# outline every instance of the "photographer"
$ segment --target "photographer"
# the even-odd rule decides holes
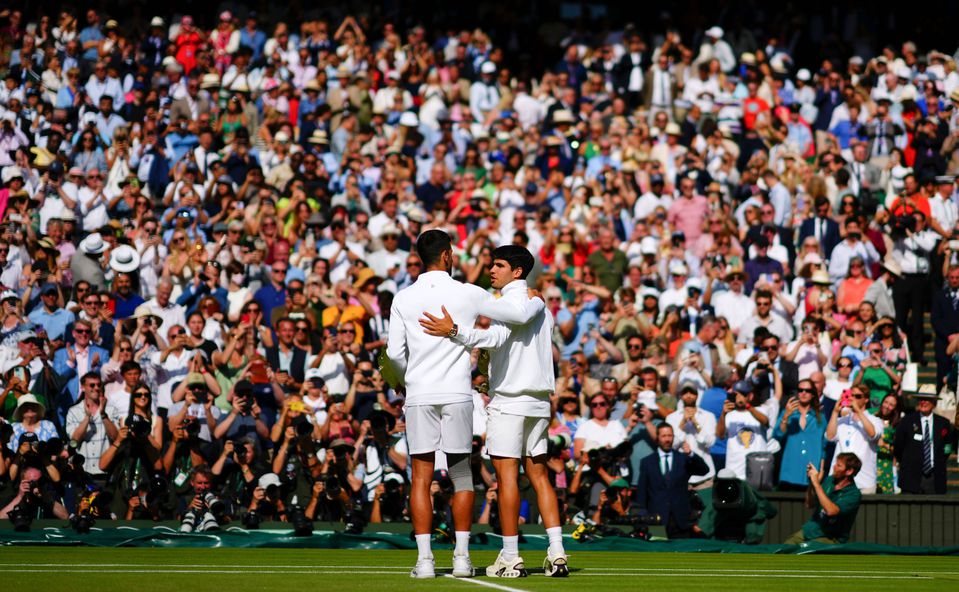
[[[198,438],[204,443],[209,445],[212,441],[212,435],[216,430],[217,422],[222,414],[219,408],[214,405],[215,396],[219,391],[219,387],[211,373],[202,374],[196,370],[187,375],[186,379],[173,390],[172,397],[175,402],[168,411],[168,418],[170,429],[175,431],[184,421],[192,420],[197,422],[199,429]],[[192,368],[202,368],[202,362],[195,358],[191,363]],[[197,358],[201,355],[196,353]]]
[[[239,439],[224,442],[221,454],[211,468],[213,474],[225,500],[231,502],[233,508],[237,510],[242,506],[249,503],[257,475],[261,475],[267,472],[267,468],[256,456],[255,436],[246,436]],[[233,512],[238,515],[238,510]]]
[[[375,491],[389,474],[405,472],[408,461],[407,446],[404,438],[391,435],[396,426],[396,419],[390,414],[384,411],[374,411],[368,420],[362,422],[358,440],[360,444],[357,448],[354,460],[363,467],[364,476],[363,481],[366,492],[363,500],[371,503],[374,499]]]
[[[407,507],[407,487],[403,476],[399,473],[388,473],[383,480],[373,491],[372,504],[369,519],[369,523],[398,522],[409,522],[410,518]]]
[[[17,437],[11,438],[11,442],[17,442],[16,453],[8,465],[8,477],[12,480],[16,480],[27,468],[35,468],[42,471],[52,482],[57,483],[61,481],[61,475],[50,450],[58,445],[62,447],[59,438],[54,437],[42,442],[35,433],[26,432]]]
[[[315,479],[321,478],[321,472],[325,474],[333,454],[333,449],[327,451],[326,463],[321,464],[317,457],[317,449],[313,439],[314,427],[309,421],[307,416],[300,411],[294,421],[283,431],[281,440],[275,451],[272,466],[273,472],[280,476],[283,487],[283,500],[288,501],[295,496],[299,500],[308,499]],[[302,402],[297,401],[301,406]]]
[[[341,439],[336,439],[326,451],[325,461],[320,468],[320,472],[316,482],[312,485],[312,494],[305,513],[308,518],[339,522],[344,520],[350,508],[354,496],[362,487],[362,477],[354,474],[352,457],[354,450],[353,446]]]
[[[913,353],[919,363],[923,363],[923,313],[929,302],[930,276],[933,259],[932,255],[939,237],[936,233],[926,227],[926,216],[917,209],[893,219],[890,234],[894,240],[890,258],[898,264],[903,273],[892,286],[897,325],[908,335],[909,351]]]
[[[631,491],[625,479],[617,478],[609,483],[607,487],[600,492],[598,500],[591,518],[596,524],[619,524],[624,522],[630,514],[631,506]]]
[[[119,429],[115,438],[100,457],[99,468],[108,473],[107,487],[113,494],[112,510],[119,516],[127,511],[126,501],[130,496],[123,496],[162,468],[161,445],[154,436],[157,426],[162,426],[162,419],[152,417],[149,412],[150,392],[146,386],[140,385],[134,390],[134,403],[130,412]]]
[[[230,413],[220,419],[214,431],[213,436],[215,440],[228,439],[236,439],[251,436],[256,438],[257,443],[264,442],[270,438],[270,430],[260,416],[260,409],[253,396],[253,385],[246,377],[236,383],[233,387]]]
[[[206,465],[199,465],[192,470],[189,483],[193,496],[188,506],[180,512],[181,525],[180,532],[202,532],[212,530],[218,530],[222,524],[229,522],[229,517],[226,512],[227,508],[224,502],[217,497],[213,491],[214,476]]]
[[[40,470],[36,467],[30,466],[23,470],[22,477],[16,491],[16,496],[0,509],[0,519],[7,519],[16,514],[18,510],[31,518],[55,518],[63,520],[67,519],[69,515],[65,507],[52,496]]]
[[[345,400],[345,405],[355,420],[361,423],[370,417],[377,403],[383,408],[389,408],[385,393],[385,383],[379,372],[370,361],[365,360],[359,362],[354,373],[351,385]]]

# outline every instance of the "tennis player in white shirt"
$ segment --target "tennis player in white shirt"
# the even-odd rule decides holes
[[[549,539],[549,547],[544,565],[545,575],[553,577],[568,577],[568,560],[563,546],[557,499],[547,469],[547,441],[551,412],[550,395],[555,389],[551,335],[554,323],[552,315],[542,310],[527,323],[507,324],[496,322],[487,330],[474,329],[462,319],[455,317],[444,307],[441,319],[426,312],[420,323],[431,336],[449,336],[451,340],[470,348],[479,347],[491,350],[489,374],[492,397],[487,407],[488,419],[486,445],[497,475],[500,520],[503,538],[503,548],[494,564],[486,569],[488,577],[516,578],[528,575],[518,549],[518,535],[520,500],[518,482],[520,461],[524,462],[526,473],[537,493],[538,504]],[[526,279],[535,262],[528,249],[508,244],[494,250],[490,273],[493,287],[501,290],[502,297],[495,302],[500,306],[526,307],[530,301]],[[454,318],[464,324],[454,324]]]
[[[435,451],[446,453],[449,476],[454,484],[453,510],[456,545],[453,560],[453,576],[470,577],[475,574],[468,553],[468,546],[474,498],[473,479],[469,463],[472,441],[471,349],[446,337],[430,336],[417,322],[428,311],[440,315],[444,305],[466,327],[472,327],[478,314],[507,323],[526,323],[545,308],[541,300],[528,298],[522,304],[515,301],[500,302],[477,286],[464,284],[451,278],[453,255],[450,236],[440,230],[428,230],[417,238],[416,249],[426,271],[412,285],[398,293],[393,302],[387,348],[387,356],[406,386],[405,410],[408,446],[412,458],[411,513],[419,558],[410,576],[417,578],[435,578],[435,563],[430,546],[432,507],[429,491],[434,469]]]

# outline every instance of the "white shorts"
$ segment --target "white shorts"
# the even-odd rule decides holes
[[[540,456],[547,453],[547,437],[550,420],[545,417],[532,417],[505,413],[497,409],[486,408],[488,414],[486,447],[488,455],[492,456],[522,459],[520,458]]]
[[[414,455],[440,451],[453,454],[472,453],[473,421],[473,402],[466,402],[437,405],[412,406],[405,408],[407,436],[409,454]]]

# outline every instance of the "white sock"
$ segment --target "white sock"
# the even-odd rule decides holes
[[[470,535],[470,531],[455,531],[455,544],[454,555],[459,556],[468,556],[469,552],[468,548]]]
[[[562,537],[562,528],[558,526],[557,527],[547,528],[546,532],[548,536],[549,544],[549,552],[554,555],[560,555],[565,554]]]
[[[514,559],[519,556],[518,547],[518,535],[516,536],[503,536],[503,547],[502,554],[504,558],[508,560]]]
[[[432,559],[433,557],[431,550],[431,534],[416,534],[415,538],[418,550],[418,560],[427,559]]]

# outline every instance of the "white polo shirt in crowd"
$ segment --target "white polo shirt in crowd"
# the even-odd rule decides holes
[[[767,447],[766,430],[750,412],[745,410],[734,410],[725,414],[725,422],[727,446],[726,467],[735,473],[738,479],[746,479],[746,456],[751,453],[760,452],[766,452]]]

